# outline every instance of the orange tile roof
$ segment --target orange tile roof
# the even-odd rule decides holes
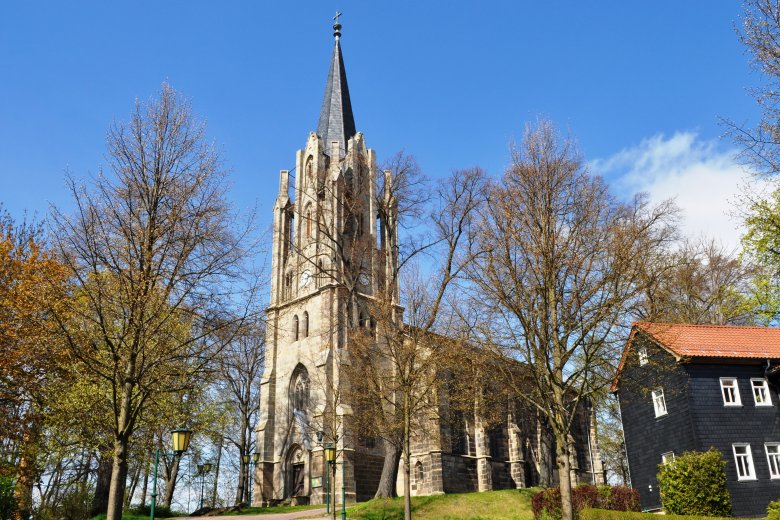
[[[679,356],[688,357],[762,358],[780,358],[780,328],[741,326],[676,324],[638,322],[633,327],[650,336],[658,343]]]
[[[630,335],[627,341],[611,388],[614,393],[617,389],[619,380],[636,332],[643,332],[664,348],[679,358],[703,357],[714,358],[735,358],[780,359],[780,328],[744,326],[708,325],[635,322],[632,327]]]

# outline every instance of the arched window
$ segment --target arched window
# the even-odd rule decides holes
[[[309,335],[309,315],[307,311],[304,311],[303,316],[303,338],[307,338]]]
[[[424,481],[424,470],[423,465],[420,460],[415,465],[415,476],[417,483],[420,484]],[[418,489],[419,489],[419,485],[418,485]]]
[[[311,177],[313,173],[313,158],[311,155],[307,158],[305,170],[307,179],[308,178],[312,178]]]
[[[287,298],[291,298],[292,296],[292,273],[288,273],[285,277],[284,297]]]
[[[294,412],[306,413],[309,400],[309,382],[308,373],[306,369],[303,365],[299,364],[294,371],[291,379],[290,394],[290,400]]]
[[[294,341],[298,341],[299,339],[299,319],[297,315],[296,314],[293,318],[293,327]]]
[[[322,260],[318,260],[317,279],[317,286],[319,287],[323,285],[325,281],[325,277],[324,264]]]
[[[305,218],[306,222],[306,239],[310,239],[312,235],[312,219],[311,204],[308,204],[306,208]]]

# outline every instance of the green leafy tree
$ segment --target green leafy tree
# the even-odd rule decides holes
[[[659,465],[658,477],[661,498],[665,511],[671,514],[728,517],[732,514],[730,495],[726,486],[725,461],[720,451],[711,448],[708,452],[686,452],[670,463]]]
[[[116,123],[108,133],[108,154],[111,173],[100,172],[87,188],[70,179],[69,186],[77,209],[71,217],[55,210],[53,216],[56,245],[69,273],[81,287],[74,318],[58,317],[71,354],[83,372],[109,386],[113,460],[107,515],[108,520],[121,519],[131,442],[145,408],[152,396],[186,392],[197,382],[221,347],[222,339],[216,333],[245,314],[233,311],[236,280],[240,277],[241,260],[247,256],[245,236],[236,232],[236,221],[225,198],[225,172],[218,153],[205,138],[204,125],[193,118],[189,104],[166,83],[157,98],[145,104],[138,103],[129,123]]]

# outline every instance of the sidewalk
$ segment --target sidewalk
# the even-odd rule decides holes
[[[314,509],[284,513],[263,514],[255,515],[210,516],[190,517],[180,517],[175,520],[292,520],[316,518],[324,517],[327,509],[323,508],[321,509]]]

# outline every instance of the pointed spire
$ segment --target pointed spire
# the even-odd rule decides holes
[[[333,26],[334,31],[335,43],[318,124],[317,133],[324,142],[326,153],[330,148],[330,142],[339,141],[342,154],[345,154],[347,142],[356,132],[354,118],[351,105],[345,69],[340,45],[341,25],[338,19],[342,14],[338,12],[334,18],[336,22]]]

